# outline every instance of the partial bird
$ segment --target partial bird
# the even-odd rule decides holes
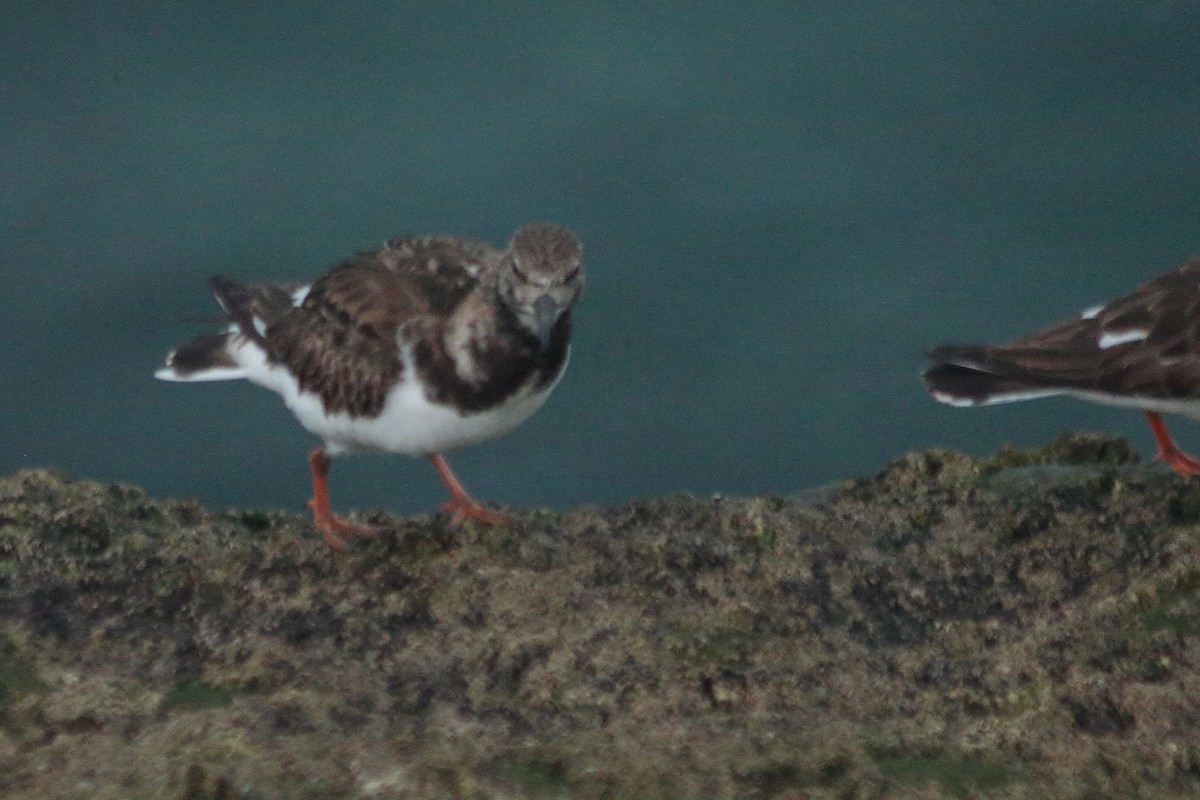
[[[510,525],[510,518],[473,500],[453,473],[443,453],[506,434],[536,412],[561,378],[568,362],[573,308],[585,285],[580,240],[556,223],[533,223],[520,228],[503,250],[478,240],[449,236],[407,236],[389,240],[381,250],[357,253],[308,285],[281,283],[244,284],[224,275],[213,276],[208,283],[228,322],[221,331],[199,336],[171,351],[155,377],[170,381],[247,380],[277,393],[303,426],[323,442],[308,455],[313,483],[312,513],[315,525],[331,548],[344,551],[347,536],[374,537],[377,530],[349,522],[331,513],[328,484],[330,457],[356,451],[381,451],[428,457],[451,493],[444,507],[455,525],[468,518],[495,525]]]
[[[1157,457],[1185,476],[1200,475],[1200,460],[1180,450],[1167,430],[1161,414],[1177,414],[1200,420],[1200,257],[1195,257],[1141,286],[1128,295],[1009,343],[988,345],[941,345],[927,354],[934,363],[922,376],[927,389],[936,400],[956,406],[975,406],[1067,395],[1107,405],[1142,409],[1158,442]]]

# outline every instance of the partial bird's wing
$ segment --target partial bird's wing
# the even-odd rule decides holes
[[[472,243],[441,237],[412,237],[392,241],[382,251],[360,254],[329,271],[312,285],[302,303],[269,326],[264,334],[270,359],[287,367],[297,378],[301,388],[319,394],[327,413],[345,412],[357,416],[373,416],[381,413],[388,392],[402,377],[401,347],[415,346],[423,337],[435,335],[439,317],[462,302],[479,284],[478,255]]]
[[[1200,258],[1195,258],[1137,288],[1134,292],[1099,308],[1087,310],[1079,317],[1044,328],[1013,342],[995,345],[938,347],[927,355],[936,363],[923,376],[931,393],[942,401],[970,405],[1020,400],[1068,391],[1127,398],[1200,398]]]

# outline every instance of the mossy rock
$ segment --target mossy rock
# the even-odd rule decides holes
[[[0,479],[0,797],[161,798],[168,800],[307,798],[864,798],[1191,798],[1200,792],[1200,730],[1194,723],[1200,658],[1200,488],[1160,467],[1142,465],[1121,440],[1071,435],[1032,452],[1010,450],[980,462],[946,449],[905,455],[874,474],[789,498],[669,497],[610,508],[517,512],[514,529],[452,528],[440,517],[365,516],[387,533],[342,555],[330,553],[305,517],[274,511],[210,512],[190,501],[154,501],[136,488],[73,480],[58,472],[36,469]]]

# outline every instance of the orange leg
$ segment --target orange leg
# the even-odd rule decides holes
[[[332,514],[330,508],[328,486],[328,474],[330,466],[330,459],[323,447],[318,447],[310,452],[309,463],[312,474],[314,497],[307,503],[313,514],[315,526],[322,535],[329,547],[336,551],[345,551],[347,546],[343,535],[365,538],[374,538],[379,534],[378,530],[372,527],[355,525]]]
[[[429,457],[433,465],[451,493],[451,500],[443,505],[442,510],[451,512],[451,523],[457,525],[467,518],[472,518],[488,524],[509,527],[512,523],[508,516],[486,508],[471,498],[454,474],[444,456],[438,453],[431,453]]]
[[[1186,477],[1200,475],[1200,461],[1180,450],[1171,437],[1160,415],[1155,412],[1145,412],[1147,418],[1156,438],[1158,445],[1158,451],[1156,459],[1167,463],[1180,474]]]

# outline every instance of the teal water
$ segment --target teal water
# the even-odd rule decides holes
[[[199,329],[178,320],[215,311],[204,281],[217,270],[243,278],[311,278],[346,254],[406,232],[454,232],[503,242],[522,222],[548,218],[575,228],[584,242],[589,278],[570,370],[548,405],[514,434],[452,458],[470,489],[488,501],[558,507],[674,492],[783,492],[873,470],[906,450],[941,445],[984,454],[1006,441],[1032,445],[1067,427],[1126,433],[1151,452],[1139,415],[1059,400],[964,412],[929,402],[917,381],[924,349],[943,341],[1007,338],[1128,290],[1200,248],[1200,3],[1179,0],[1055,4],[1039,0],[938,2],[590,3],[179,2],[28,4],[0,20],[0,308],[6,336],[0,351],[0,470],[52,464],[80,476],[141,483],[157,496],[194,496],[209,504],[301,509],[308,494],[305,454],[312,443],[274,396],[247,384],[169,385],[150,378],[168,347]],[[362,456],[337,462],[332,479],[336,507],[428,511],[443,499],[434,471],[416,460]],[[1180,423],[1178,438],[1200,451],[1200,427]]]

